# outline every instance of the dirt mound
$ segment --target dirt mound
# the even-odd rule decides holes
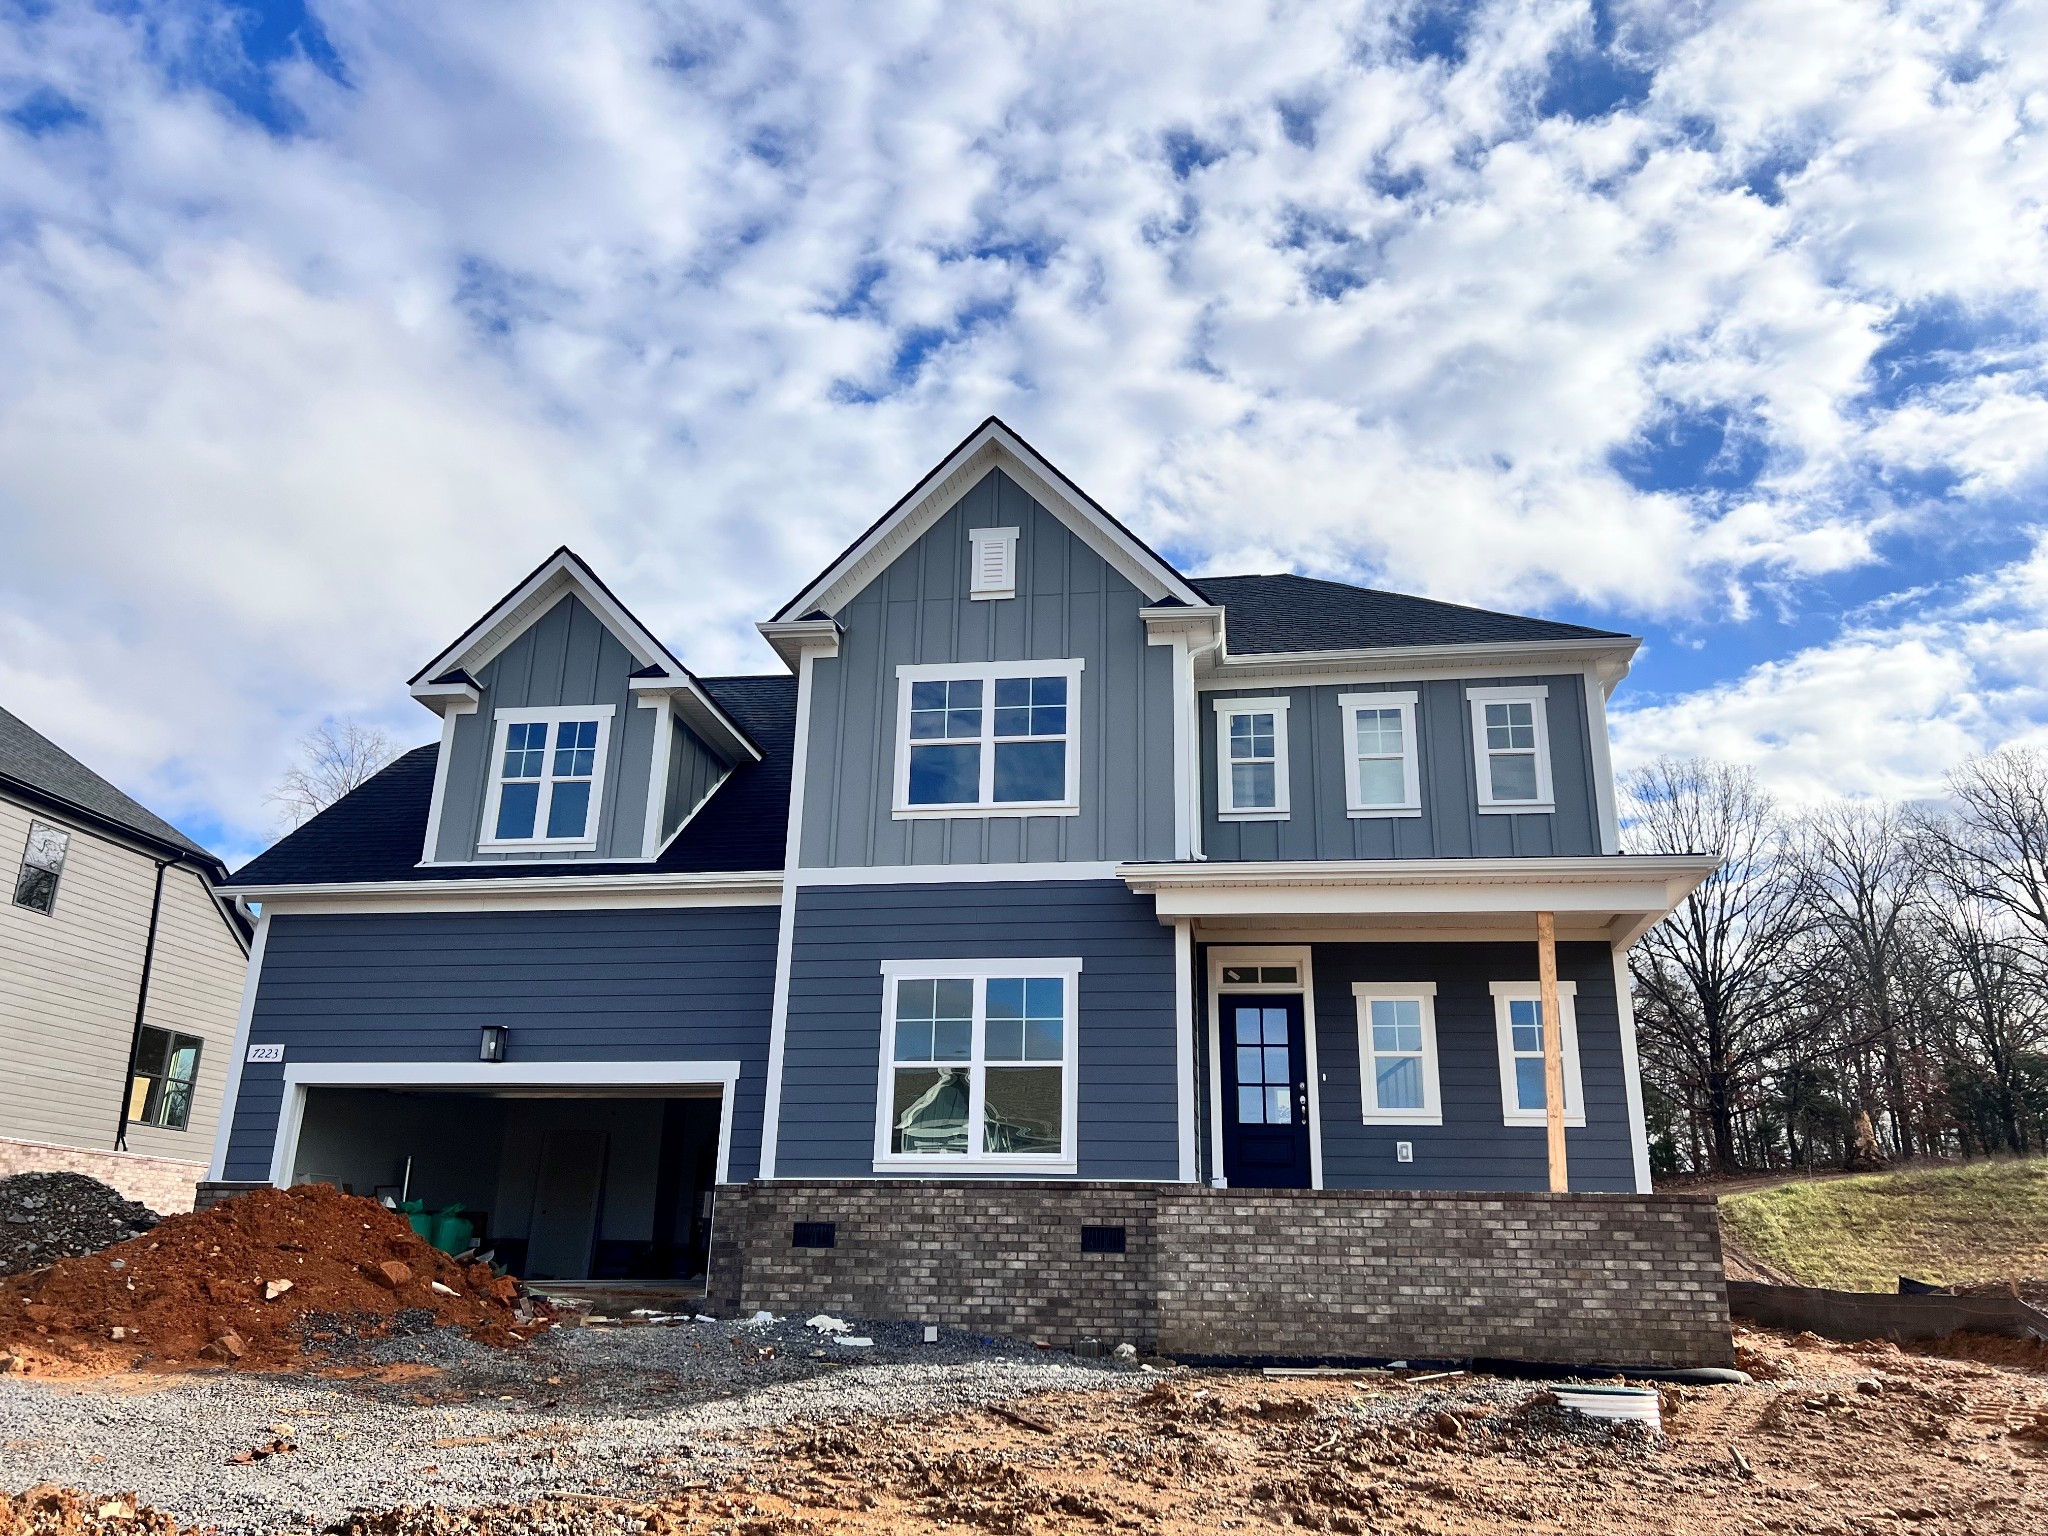
[[[153,1229],[160,1219],[155,1212],[95,1179],[72,1172],[33,1172],[0,1179],[0,1276],[15,1274],[68,1257],[89,1254]]]
[[[0,1536],[180,1536],[177,1521],[146,1506],[139,1506],[132,1496],[101,1497],[46,1483],[15,1496],[0,1489]]]
[[[515,1344],[550,1322],[550,1310],[523,1295],[517,1282],[434,1250],[396,1212],[321,1184],[286,1190],[257,1190],[203,1212],[166,1217],[150,1234],[0,1282],[0,1368],[59,1375],[133,1367],[291,1364],[342,1336],[385,1330],[402,1313],[416,1325],[458,1327],[484,1343]]]

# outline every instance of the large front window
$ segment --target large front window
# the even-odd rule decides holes
[[[901,708],[896,804],[898,815],[1027,810],[1065,813],[1078,809],[1078,732],[1080,661],[909,667],[900,668]]]
[[[1493,982],[1504,1125],[1544,1125],[1547,1119],[1545,1059],[1547,1025],[1538,982]],[[1557,983],[1560,1015],[1559,1045],[1564,1081],[1564,1108],[1567,1125],[1585,1124],[1575,1005],[1576,984],[1562,979]]]
[[[1352,985],[1358,1013],[1363,1107],[1365,1121],[1398,1124],[1442,1124],[1434,1016],[1435,984],[1430,982],[1359,982]]]
[[[594,847],[611,706],[595,706],[576,709],[499,711],[491,792],[481,847]]]
[[[1080,962],[905,963],[886,967],[882,1101],[877,1163],[924,1161],[1070,1168],[1072,1163],[1074,1008]]]

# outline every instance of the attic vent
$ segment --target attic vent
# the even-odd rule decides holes
[[[1019,533],[1017,528],[970,529],[970,597],[977,600],[1010,598],[1015,596],[1016,549]]]

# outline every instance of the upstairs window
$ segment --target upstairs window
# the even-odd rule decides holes
[[[131,1123],[182,1131],[188,1126],[202,1046],[201,1039],[146,1026],[138,1032],[127,1116]]]
[[[493,775],[480,850],[512,848],[567,850],[594,848],[612,706],[586,706],[574,708],[500,710],[497,714]]]
[[[1079,660],[992,664],[899,667],[900,730],[895,805],[897,816],[952,815],[1003,811],[1069,814],[1078,811]]]
[[[1215,701],[1218,722],[1217,813],[1222,820],[1283,820],[1289,815],[1288,727],[1288,697],[1229,699]]]
[[[1344,694],[1338,700],[1344,723],[1344,740],[1348,758],[1346,777],[1347,812],[1353,818],[1408,817],[1421,815],[1419,761],[1416,721],[1417,694],[1411,691]]]
[[[14,891],[14,904],[44,915],[52,915],[59,882],[68,852],[69,831],[41,821],[31,821]]]
[[[1074,1160],[1074,1008],[1080,965],[1078,960],[886,962],[883,1061],[876,1160],[878,1167],[942,1163],[1070,1171]]]
[[[1547,1100],[1544,1060],[1546,1026],[1538,981],[1491,983],[1496,1012],[1497,1039],[1504,1125],[1545,1125]],[[1566,1125],[1583,1127],[1585,1119],[1575,1007],[1576,983],[1561,979],[1558,984]]]
[[[1479,810],[1487,813],[1549,812],[1554,809],[1549,743],[1547,736],[1547,688],[1540,686],[1467,689],[1471,709]]]

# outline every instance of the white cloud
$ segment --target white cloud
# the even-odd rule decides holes
[[[2019,7],[1733,3],[1625,15],[1623,40],[1654,77],[1644,98],[1583,122],[1537,112],[1554,62],[1592,37],[1584,0],[1494,0],[1467,27],[1460,60],[1410,57],[1401,14],[1381,6],[986,7],[708,4],[679,15],[627,0],[435,8],[346,0],[316,6],[347,84],[300,60],[275,76],[299,128],[274,136],[195,82],[233,58],[232,26],[213,8],[166,6],[125,18],[76,1],[0,22],[0,112],[55,91],[91,120],[38,135],[0,128],[0,698],[154,802],[248,847],[290,739],[325,712],[377,714],[410,739],[426,734],[398,680],[555,543],[572,542],[705,670],[766,665],[749,628],[984,414],[1001,411],[1117,511],[1200,568],[1289,565],[1497,605],[1591,604],[1634,624],[1748,607],[1751,592],[1874,562],[1887,530],[2016,494],[2042,473],[2041,361],[2026,341],[1903,398],[1872,398],[1869,361],[1902,319],[1933,305],[2036,323],[2042,267],[2044,23]],[[1670,740],[1755,738],[1779,701],[1826,689],[1827,647],[1655,717]],[[1755,484],[1690,471],[1642,490],[1614,466],[1723,420]],[[1955,682],[1940,643],[1862,635],[1911,699]],[[2021,719],[1925,705],[1928,759]],[[1901,473],[1957,486],[1937,510],[1896,488]]]

